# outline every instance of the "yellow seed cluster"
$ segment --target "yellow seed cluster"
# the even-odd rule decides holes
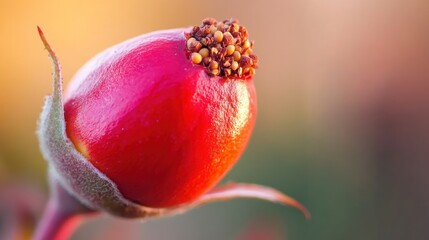
[[[258,58],[253,53],[253,42],[248,39],[248,33],[245,27],[239,25],[237,20],[227,20],[219,22],[212,18],[206,18],[200,26],[194,26],[191,32],[185,33],[186,41],[186,45],[191,62],[198,65],[202,65],[206,67],[208,73],[212,76],[218,76],[230,78],[249,78],[253,76],[258,63]]]

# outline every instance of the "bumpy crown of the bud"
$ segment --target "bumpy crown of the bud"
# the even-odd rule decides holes
[[[212,18],[206,18],[200,26],[194,26],[190,33],[185,33],[187,48],[190,60],[195,64],[203,65],[207,68],[207,72],[212,76],[218,76],[230,78],[249,78],[253,76],[258,63],[258,59],[256,55],[252,54],[252,49],[254,42],[248,39],[248,31],[244,26],[240,26],[237,20],[232,19],[219,22]]]

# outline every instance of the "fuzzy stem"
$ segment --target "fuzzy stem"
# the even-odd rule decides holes
[[[69,238],[80,223],[91,213],[95,213],[95,211],[88,209],[79,202],[65,190],[63,188],[56,180],[52,181],[51,196],[41,220],[38,225],[33,240],[65,240]]]

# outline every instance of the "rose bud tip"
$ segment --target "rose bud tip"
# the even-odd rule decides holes
[[[185,34],[187,50],[190,59],[194,64],[204,66],[208,74],[212,76],[218,76],[228,78],[234,78],[247,79],[253,76],[258,65],[258,57],[254,55],[252,50],[254,43],[248,39],[248,33],[247,29],[239,24],[238,20],[232,19],[219,22],[212,18],[208,18],[203,21],[201,25],[193,27],[191,32]]]

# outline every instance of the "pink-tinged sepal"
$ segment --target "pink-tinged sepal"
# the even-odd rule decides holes
[[[311,217],[310,213],[301,203],[277,190],[272,188],[255,184],[243,183],[229,183],[224,185],[217,187],[212,190],[199,198],[192,204],[199,205],[210,202],[218,201],[222,201],[234,199],[239,198],[250,198],[264,200],[282,204],[291,206],[297,209],[302,212],[307,219]]]

